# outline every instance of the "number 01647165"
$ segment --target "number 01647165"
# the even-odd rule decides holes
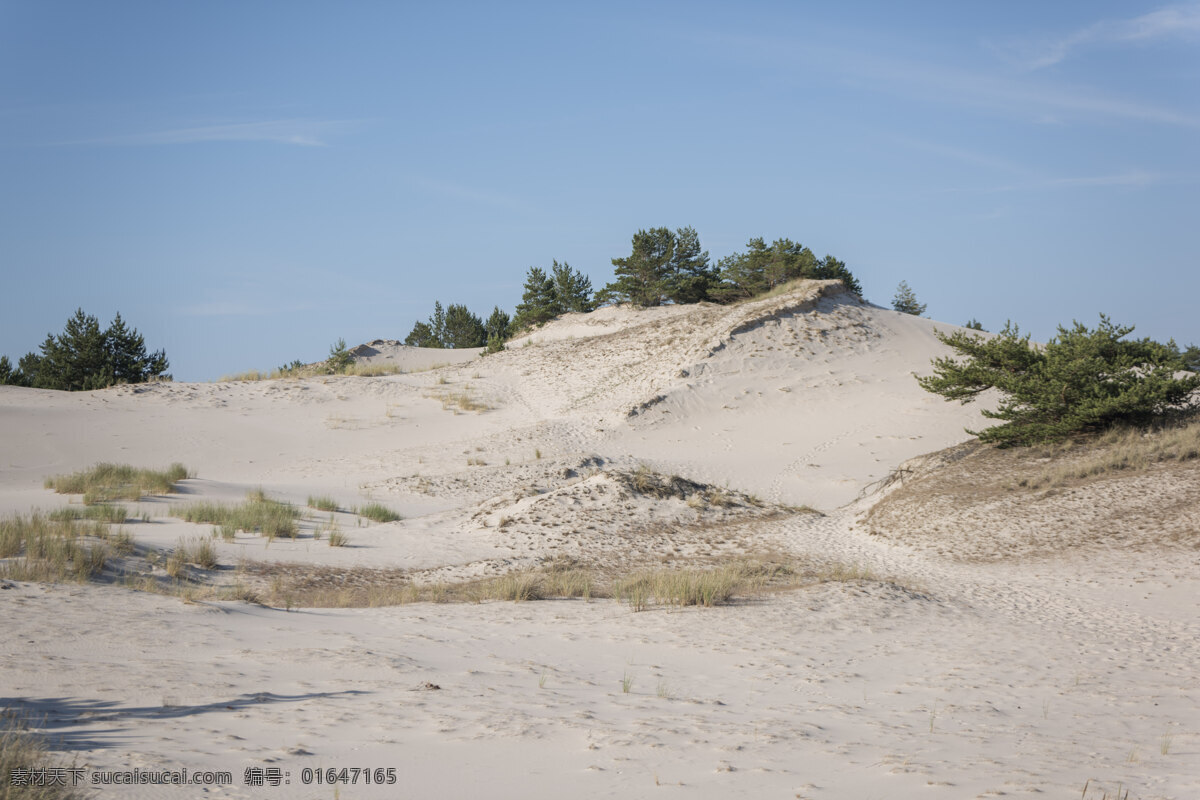
[[[397,768],[363,768],[359,767],[345,768],[336,768],[330,767],[322,769],[304,768],[301,772],[301,782],[306,785],[319,784],[382,784],[391,785],[397,783]]]

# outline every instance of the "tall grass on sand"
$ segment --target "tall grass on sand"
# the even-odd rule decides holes
[[[189,522],[213,524],[223,529],[240,530],[250,533],[258,533],[270,539],[281,537],[294,539],[298,534],[297,520],[301,513],[289,504],[267,498],[259,489],[248,494],[246,502],[236,505],[227,505],[211,502],[199,502],[173,508],[172,513]]]
[[[61,494],[82,494],[85,504],[90,505],[118,500],[135,501],[146,495],[167,494],[174,491],[177,482],[193,476],[183,464],[175,463],[163,470],[137,468],[127,465],[102,462],[86,470],[74,473],[47,477],[44,486]]]

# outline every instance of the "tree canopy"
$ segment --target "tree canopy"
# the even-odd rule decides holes
[[[666,298],[675,303],[693,303],[710,300],[712,289],[718,281],[718,271],[710,262],[709,253],[702,249],[698,235],[694,228],[688,226],[677,230],[674,235],[674,251],[671,258],[669,274],[666,283]]]
[[[445,347],[457,349],[483,347],[486,341],[486,332],[482,320],[476,315],[470,312],[465,305],[452,304],[446,308],[443,343]]]
[[[590,278],[572,267],[565,261],[561,264],[554,259],[550,274],[538,267],[529,267],[521,303],[517,304],[511,326],[512,332],[544,324],[562,314],[570,312],[588,312],[594,310],[596,304],[593,298]]]
[[[667,228],[662,227],[646,230],[640,230],[632,236],[632,250],[629,256],[612,259],[615,279],[601,290],[600,296],[601,302],[627,302],[639,307],[649,307],[661,305],[668,298],[672,275],[671,267],[676,245],[676,235]]]
[[[487,333],[483,322],[464,305],[452,304],[444,308],[439,301],[435,301],[434,313],[427,322],[418,321],[405,339],[405,344],[410,346],[443,349],[453,349],[483,347],[487,339]]]
[[[694,229],[687,227],[673,231],[663,227],[640,231],[633,236],[631,255],[613,260],[615,280],[602,289],[597,298],[600,303],[625,302],[644,307],[670,302],[679,304],[706,301],[729,303],[758,296],[792,280],[803,278],[840,280],[851,292],[861,295],[862,287],[844,263],[831,255],[818,259],[810,249],[788,239],[778,239],[769,244],[761,237],[750,239],[746,251],[727,256],[713,266]]]
[[[819,260],[810,249],[789,239],[778,239],[768,245],[762,237],[749,239],[746,251],[727,256],[718,263],[717,278],[710,287],[709,297],[719,302],[733,302],[758,296],[792,280],[801,279],[829,279],[840,280],[850,292],[861,295],[861,285],[843,262],[828,254]]]
[[[1196,409],[1200,375],[1175,376],[1184,366],[1182,354],[1174,343],[1162,344],[1148,339],[1124,340],[1134,327],[1116,326],[1103,314],[1098,327],[1092,331],[1076,321],[1071,328],[1059,326],[1057,335],[1042,348],[1031,344],[1029,335],[1021,336],[1018,328],[1010,323],[992,338],[960,331],[948,335],[937,331],[938,338],[956,351],[956,356],[933,360],[934,374],[917,379],[922,388],[951,400],[970,402],[989,389],[997,389],[1001,398],[997,410],[982,410],[983,417],[1004,421],[999,425],[973,433],[983,441],[1003,445],[1024,445],[1061,439],[1073,434],[1098,431],[1122,423],[1145,426],[1170,415]]]
[[[557,315],[569,312],[588,313],[596,307],[592,297],[592,287],[590,279],[581,272],[572,268],[565,260],[561,265],[554,259],[551,270],[552,292],[553,302],[559,310]]]
[[[87,314],[80,308],[68,319],[63,332],[57,336],[49,334],[39,348],[40,354],[31,352],[22,357],[15,371],[6,357],[0,360],[0,382],[41,388],[73,391],[98,389],[121,383],[139,383],[163,376],[170,365],[163,351],[147,353],[143,335],[128,327],[118,312],[108,329],[101,330],[97,317]]]
[[[540,267],[530,267],[528,270],[521,302],[516,306],[512,326],[515,331],[543,324],[561,313],[555,292],[554,281]]]

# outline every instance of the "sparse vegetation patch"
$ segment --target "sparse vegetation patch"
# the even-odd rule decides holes
[[[802,564],[776,559],[740,559],[715,566],[613,574],[609,570],[561,556],[536,566],[493,577],[451,583],[420,580],[421,576],[397,569],[346,568],[295,565],[261,562],[249,566],[245,577],[254,580],[273,604],[287,603],[300,607],[373,607],[421,602],[444,603],[518,602],[541,600],[615,598],[639,612],[656,605],[714,607],[741,597],[749,597],[829,582],[873,581],[891,583],[857,566],[840,564],[824,565]]]
[[[173,492],[177,482],[193,476],[183,464],[175,463],[164,470],[141,469],[126,465],[102,462],[87,470],[69,474],[49,477],[45,480],[44,486],[61,494],[83,494],[85,504],[94,504],[120,500],[135,501],[146,495],[167,494]]]
[[[113,524],[123,523],[127,518],[127,508],[120,505],[99,504],[88,506],[68,506],[51,511],[47,515],[50,520],[61,521],[88,520]]]
[[[307,505],[312,508],[327,512],[335,512],[339,509],[336,502],[332,497],[326,496],[316,496],[310,495],[307,499]]]
[[[0,519],[0,558],[9,559],[0,566],[0,576],[15,580],[54,582],[67,580],[86,581],[103,573],[111,552],[108,541],[115,534],[117,545],[123,550],[127,549],[123,531],[112,532],[108,526],[99,522],[76,523],[70,520],[55,520],[35,511],[29,515],[18,515]]]
[[[398,521],[402,519],[400,515],[392,510],[378,503],[369,503],[357,509],[356,512],[358,515],[376,522],[384,523]]]
[[[11,710],[0,711],[0,800],[80,800],[85,796],[71,786],[69,778],[63,785],[46,781],[47,785],[26,785],[14,782],[14,775],[21,771],[44,770],[49,774],[60,768],[65,769],[67,765],[59,764],[41,744],[37,736],[29,731],[24,720]]]
[[[260,490],[249,493],[247,502],[233,506],[210,502],[200,502],[172,508],[172,513],[189,522],[214,524],[223,529],[241,530],[250,533],[259,533],[269,539],[277,537],[293,538],[297,536],[299,511],[289,504],[269,499]]]

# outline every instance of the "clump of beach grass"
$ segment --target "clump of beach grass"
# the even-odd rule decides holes
[[[360,516],[377,522],[384,523],[398,521],[402,519],[401,515],[381,504],[377,503],[370,503],[356,509],[356,513]]]
[[[240,530],[250,533],[259,533],[269,539],[280,537],[295,539],[298,533],[297,519],[300,515],[299,511],[289,504],[270,499],[259,489],[249,493],[246,502],[236,505],[227,505],[210,502],[198,502],[175,508],[171,512],[188,522],[213,524],[219,526],[223,531],[228,528],[234,531]]]
[[[613,595],[619,600],[626,602],[636,611],[645,609],[652,602],[680,607],[689,606],[711,607],[729,602],[736,593],[748,593],[756,589],[754,575],[741,564],[732,564],[707,570],[697,569],[672,569],[643,573],[614,582]]]
[[[338,508],[337,502],[333,498],[326,495],[315,496],[309,495],[306,502],[308,506],[317,510],[328,512],[336,512]]]
[[[376,377],[400,374],[404,374],[405,370],[396,364],[380,363],[368,364],[355,362],[343,370],[342,374],[363,377]]]
[[[120,505],[99,504],[90,506],[68,506],[53,510],[47,514],[48,518],[55,521],[64,521],[87,520],[113,524],[123,523],[127,519],[128,513],[126,507]]]
[[[497,578],[491,588],[490,599],[505,600],[517,602],[537,600],[543,598],[543,580],[541,576],[530,572],[516,572]]]
[[[0,519],[0,558],[10,559],[0,566],[0,576],[14,580],[45,582],[75,581],[86,582],[102,573],[111,554],[107,541],[115,535],[123,551],[126,547],[123,531],[112,532],[107,525],[97,522],[77,524],[70,520],[54,520],[36,511],[27,516],[18,515]]]
[[[210,539],[199,537],[194,537],[187,540],[181,540],[174,551],[179,554],[185,563],[193,564],[205,570],[213,570],[218,564],[216,551]]]
[[[127,465],[102,462],[86,470],[74,473],[47,477],[44,486],[61,494],[82,494],[85,504],[90,505],[118,500],[135,501],[146,495],[173,493],[177,482],[193,476],[183,464],[175,463],[164,470],[156,470],[137,468]]]
[[[289,369],[278,369],[266,371],[254,369],[237,373],[221,376],[217,382],[252,382],[277,379],[298,376],[295,372]]]

